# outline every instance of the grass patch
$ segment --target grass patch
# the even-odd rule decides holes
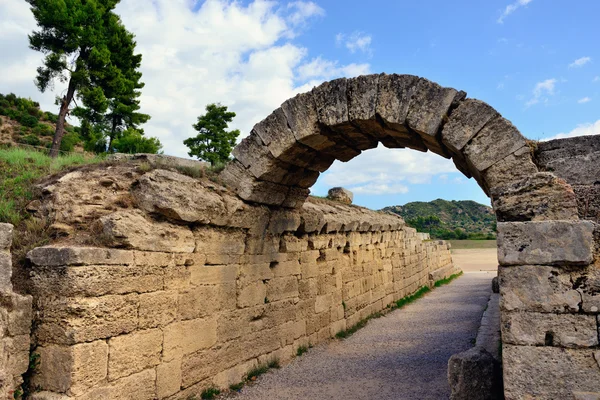
[[[103,160],[99,157],[91,157],[80,154],[72,154],[58,157],[53,159],[41,152],[17,148],[0,149],[0,221],[18,225],[28,217],[24,210],[26,205],[35,197],[34,184],[41,178],[56,173],[73,166],[97,163]]]
[[[268,365],[262,364],[260,364],[250,370],[247,375],[247,379],[248,381],[252,381],[256,380],[259,376],[267,372],[269,369]]]
[[[434,285],[435,287],[439,287],[448,284],[455,279],[461,276],[463,273],[461,270],[460,272],[452,275],[446,278],[436,281]]]
[[[278,369],[280,368],[280,364],[278,359],[274,359],[268,363],[267,366],[270,369]]]
[[[299,346],[295,355],[299,357],[306,353],[308,351],[308,347],[306,346]]]
[[[229,387],[230,391],[232,391],[239,392],[244,387],[245,383],[244,381],[243,381],[236,384],[231,384]]]
[[[220,394],[220,390],[218,388],[212,387],[204,390],[201,394],[201,399],[212,399],[219,395]]]

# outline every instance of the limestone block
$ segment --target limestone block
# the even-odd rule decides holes
[[[29,364],[30,344],[30,335],[28,333],[9,337],[4,337],[0,342],[0,352],[2,367],[3,370],[8,376],[16,378],[16,382],[20,380],[20,376],[26,372]]]
[[[44,391],[39,391],[41,392],[36,392],[31,394],[29,398],[31,400],[72,400],[72,397],[52,392]]]
[[[544,347],[503,345],[503,366],[505,398],[510,400],[526,398],[545,399],[567,399],[572,398],[572,392],[591,391],[596,392],[600,391],[600,371],[594,359],[592,350],[563,349],[554,347]]]
[[[156,397],[156,373],[155,369],[147,369],[147,370],[119,379],[111,383],[97,387],[84,395],[77,398],[77,400],[96,400],[100,399],[123,400],[129,400],[133,399],[140,400],[154,400]]]
[[[520,180],[530,176],[538,172],[538,169],[532,161],[531,148],[527,145],[497,162],[483,172],[482,176],[486,186],[491,189],[511,183],[511,182]]]
[[[305,188],[299,187],[293,187],[293,186],[289,188],[289,191],[283,203],[282,202],[282,207],[298,209],[304,204],[310,194],[310,190]],[[316,176],[313,181],[316,182]],[[312,182],[311,184],[308,186],[312,186]]]
[[[32,313],[32,297],[28,295],[26,296],[20,295],[16,293],[0,293],[0,299],[7,312],[7,331],[9,336],[14,337],[20,335],[29,335],[30,333],[33,316]],[[29,350],[26,347],[25,350]]]
[[[171,266],[175,264],[175,254],[166,252],[155,252],[139,251],[133,250],[133,256],[135,265],[140,266],[159,266],[164,267]],[[186,257],[193,257],[193,254],[186,254]]]
[[[71,344],[116,336],[124,333],[128,333],[136,329],[138,325],[138,311],[139,305],[137,293],[128,295],[113,295],[90,298],[53,299],[43,300],[38,306],[44,309],[44,314],[37,329],[37,336],[40,343]]]
[[[284,102],[281,107],[286,117],[288,125],[293,132],[297,141],[316,150],[326,150],[337,145],[329,139],[326,135],[323,135],[318,125],[318,116],[316,111],[316,107],[313,94],[310,92],[300,94]]]
[[[573,399],[576,400],[600,400],[600,393],[598,392],[594,393],[590,392],[573,392]]]
[[[191,278],[190,280],[191,284],[196,286],[205,285],[210,285],[228,283],[234,283],[237,278],[238,265],[195,265],[190,267]]]
[[[553,346],[569,348],[591,347],[598,345],[598,333],[596,325],[596,316],[590,315],[552,314],[503,312],[502,317],[502,338],[504,343],[519,345],[540,346]]]
[[[220,311],[236,309],[236,287],[235,283],[223,283],[225,284],[197,286],[180,292],[178,298],[178,317],[181,319],[192,319],[210,316]]]
[[[498,247],[498,257],[500,265],[589,265],[593,260],[593,237],[594,223],[587,221],[541,221],[539,222],[499,222],[497,239]]]
[[[156,369],[156,385],[157,395],[159,399],[163,399],[169,396],[176,394],[180,389],[182,378],[181,364],[182,360],[177,358],[176,360],[158,365]]]
[[[160,357],[162,350],[163,332],[159,329],[149,329],[151,330],[137,331],[130,334],[113,337],[108,341],[109,349],[108,380],[112,381],[155,366],[160,363]]]
[[[275,277],[287,277],[293,275],[301,275],[301,268],[300,264],[298,260],[291,260],[293,261],[272,262],[271,267]]]
[[[323,295],[317,296],[316,295],[315,304],[315,313],[318,313],[317,314],[329,311],[330,307],[331,307],[333,302],[331,293]]]
[[[477,171],[482,172],[499,161],[527,145],[525,138],[520,133],[509,121],[501,117],[497,117],[488,122],[483,128],[465,147],[463,151],[467,160]]]
[[[302,233],[307,233],[320,232],[325,224],[325,219],[322,212],[313,204],[309,201],[304,204],[300,212],[301,222],[298,231]]]
[[[13,231],[13,227],[11,224],[5,223],[0,223],[0,251],[9,250],[11,246],[12,242]]]
[[[270,233],[274,235],[278,235],[285,232],[295,232],[298,228],[301,222],[300,212],[289,210],[278,210],[272,212],[270,221],[267,229]]]
[[[274,276],[273,270],[270,267],[270,263],[262,263],[260,264],[252,264],[240,265],[238,268],[238,280],[240,283],[244,283],[268,280],[273,278]]]
[[[187,227],[173,224],[166,222],[159,222],[147,219],[141,213],[121,211],[102,217],[97,222],[101,228],[104,235],[111,243],[112,247],[122,247],[140,250],[189,253],[193,252],[195,245],[193,236],[191,230]]]
[[[376,108],[376,112],[386,121],[386,125],[401,132],[407,132],[405,125],[408,114],[411,97],[413,96],[418,77],[410,75],[386,74],[381,74],[378,83],[378,96]]]
[[[11,292],[13,289],[11,280],[12,278],[12,259],[10,253],[6,252],[0,251],[0,291]]]
[[[256,282],[242,283],[238,284],[237,293],[237,307],[240,308],[251,307],[259,305],[264,304],[267,298],[267,289],[265,284],[261,280]]]
[[[493,206],[499,221],[532,221],[555,220],[573,220],[578,219],[578,214],[576,198],[572,188],[564,181],[547,172],[540,172],[518,181],[514,181],[504,186],[498,186],[491,190],[491,194],[493,201]]]
[[[570,275],[565,273],[558,268],[546,266],[518,266],[514,267],[499,267],[499,278],[501,298],[500,304],[502,311],[524,311],[550,313],[578,312],[581,296],[573,287]]]
[[[332,126],[348,122],[347,89],[347,78],[341,78],[324,83],[312,90],[319,122],[328,126]]]
[[[222,196],[215,191],[204,187],[198,180],[175,172],[157,169],[143,175],[132,185],[131,192],[135,199],[138,207],[146,212],[160,214],[172,220],[195,223],[212,223],[216,219],[222,220],[227,214],[227,208]]]
[[[502,399],[502,368],[499,362],[488,352],[482,347],[476,346],[466,351],[452,355],[448,362],[448,382],[451,388],[450,400],[495,400]]]
[[[158,327],[162,327],[174,321],[177,316],[177,309],[178,293],[175,291],[159,291],[139,295],[139,309],[138,313],[139,317],[139,329],[145,329]]]
[[[268,148],[273,157],[285,161],[289,161],[281,157],[292,147],[299,146],[293,133],[288,126],[286,116],[282,109],[278,108],[266,118],[254,126],[251,133],[259,136],[261,140]]]
[[[536,162],[543,168],[552,172],[559,177],[566,180],[569,184],[586,185],[593,185],[597,182],[600,175],[600,142],[598,138],[593,136],[582,136],[565,139],[561,139],[538,143],[536,153]]]
[[[123,250],[87,247],[69,247],[47,246],[38,247],[30,251],[27,256],[32,263],[38,266],[48,266],[85,265],[129,265],[133,263],[133,254],[131,251]]]
[[[245,246],[245,233],[241,230],[232,230],[220,229],[208,226],[202,226],[194,230],[194,236],[196,239],[196,253],[205,254],[215,254],[238,255],[244,254]]]
[[[254,177],[264,180],[276,183],[282,183],[285,177],[290,171],[291,165],[278,160],[273,156],[267,147],[256,133],[252,133],[245,138],[233,149],[232,154],[236,159],[244,165]]]
[[[105,380],[107,376],[108,352],[108,346],[105,341],[94,341],[96,342],[78,344],[73,346],[61,346],[51,345],[37,348],[36,351],[40,356],[39,372],[33,378],[34,385],[38,385],[47,390],[65,393],[76,396],[83,394]]]
[[[346,204],[351,204],[353,200],[353,196],[352,192],[348,190],[341,187],[334,187],[336,188],[329,189],[327,197],[328,199],[340,202]]]
[[[31,279],[36,295],[57,295],[73,297],[78,296],[87,296],[92,297],[113,294],[125,294],[135,292],[141,293],[163,289],[164,271],[160,266],[150,266],[92,265],[90,266],[43,267],[33,269]]]
[[[209,348],[215,344],[217,340],[217,318],[213,318],[197,319],[177,322],[170,324],[163,329],[164,335],[163,349],[162,356],[164,361],[169,362],[203,349]]]
[[[269,182],[258,180],[247,171],[239,161],[234,160],[228,164],[224,170],[220,173],[219,178],[227,185],[234,189],[241,198],[247,201],[270,205],[282,205],[289,191],[289,187]]]
[[[282,300],[288,298],[299,297],[298,286],[298,279],[294,276],[291,277],[275,278],[271,280],[266,283],[267,290],[266,292],[266,296],[269,301],[273,301]]]
[[[493,118],[499,115],[497,111],[487,104],[479,100],[473,99],[465,99],[451,114],[448,121],[444,126],[442,133],[442,142],[454,153],[459,153],[476,134]]]
[[[283,236],[282,236],[280,244],[280,250],[284,252],[291,253],[302,252],[308,250],[308,242],[305,236],[300,238],[293,235],[288,234]]]

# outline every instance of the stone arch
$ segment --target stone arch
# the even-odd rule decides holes
[[[596,293],[586,286],[587,279],[599,282],[600,232],[596,219],[588,216],[588,201],[582,209],[582,198],[597,192],[589,185],[600,180],[598,169],[587,150],[587,142],[571,141],[539,145],[525,138],[514,125],[483,101],[468,99],[465,92],[444,87],[420,77],[394,74],[380,74],[332,80],[286,101],[267,118],[255,125],[250,135],[233,150],[235,158],[221,174],[221,178],[244,200],[290,210],[302,208],[311,187],[335,160],[348,161],[380,143],[389,148],[410,148],[419,151],[430,151],[450,159],[466,177],[473,177],[491,199],[498,221],[498,248],[505,398],[521,398],[525,394],[540,398],[565,398],[591,392],[600,395],[600,372],[597,368],[598,329],[600,324]],[[561,340],[545,341],[548,331]],[[536,380],[543,370],[545,380]],[[600,141],[591,139],[595,147]]]
[[[452,159],[458,169],[467,177],[476,179],[486,194],[491,195],[496,187],[534,175],[539,172],[532,159],[532,145],[512,124],[485,102],[466,98],[465,92],[443,87],[426,79],[410,75],[375,74],[349,79],[343,78],[324,83],[309,92],[298,95],[286,101],[267,118],[255,125],[251,133],[233,151],[235,159],[222,174],[222,178],[235,189],[243,199],[269,205],[297,208],[304,203],[310,188],[335,160],[348,161],[364,151],[375,147],[380,143],[389,148],[409,148],[421,151],[431,151],[443,157]]]

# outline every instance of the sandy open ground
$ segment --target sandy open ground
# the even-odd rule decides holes
[[[487,248],[485,249],[452,249],[452,258],[455,264],[465,272],[493,271],[497,271],[498,262],[497,259],[497,248]]]

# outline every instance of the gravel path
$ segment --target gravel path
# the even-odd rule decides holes
[[[260,377],[255,384],[243,388],[241,393],[232,397],[241,400],[319,400],[331,399],[348,400],[399,399],[406,400],[449,399],[450,390],[447,381],[447,361],[451,355],[465,350],[473,346],[482,314],[491,293],[491,281],[495,273],[467,273],[450,284],[436,289],[414,303],[369,322],[367,326],[346,340],[335,340],[317,346],[279,370],[275,370]]]

